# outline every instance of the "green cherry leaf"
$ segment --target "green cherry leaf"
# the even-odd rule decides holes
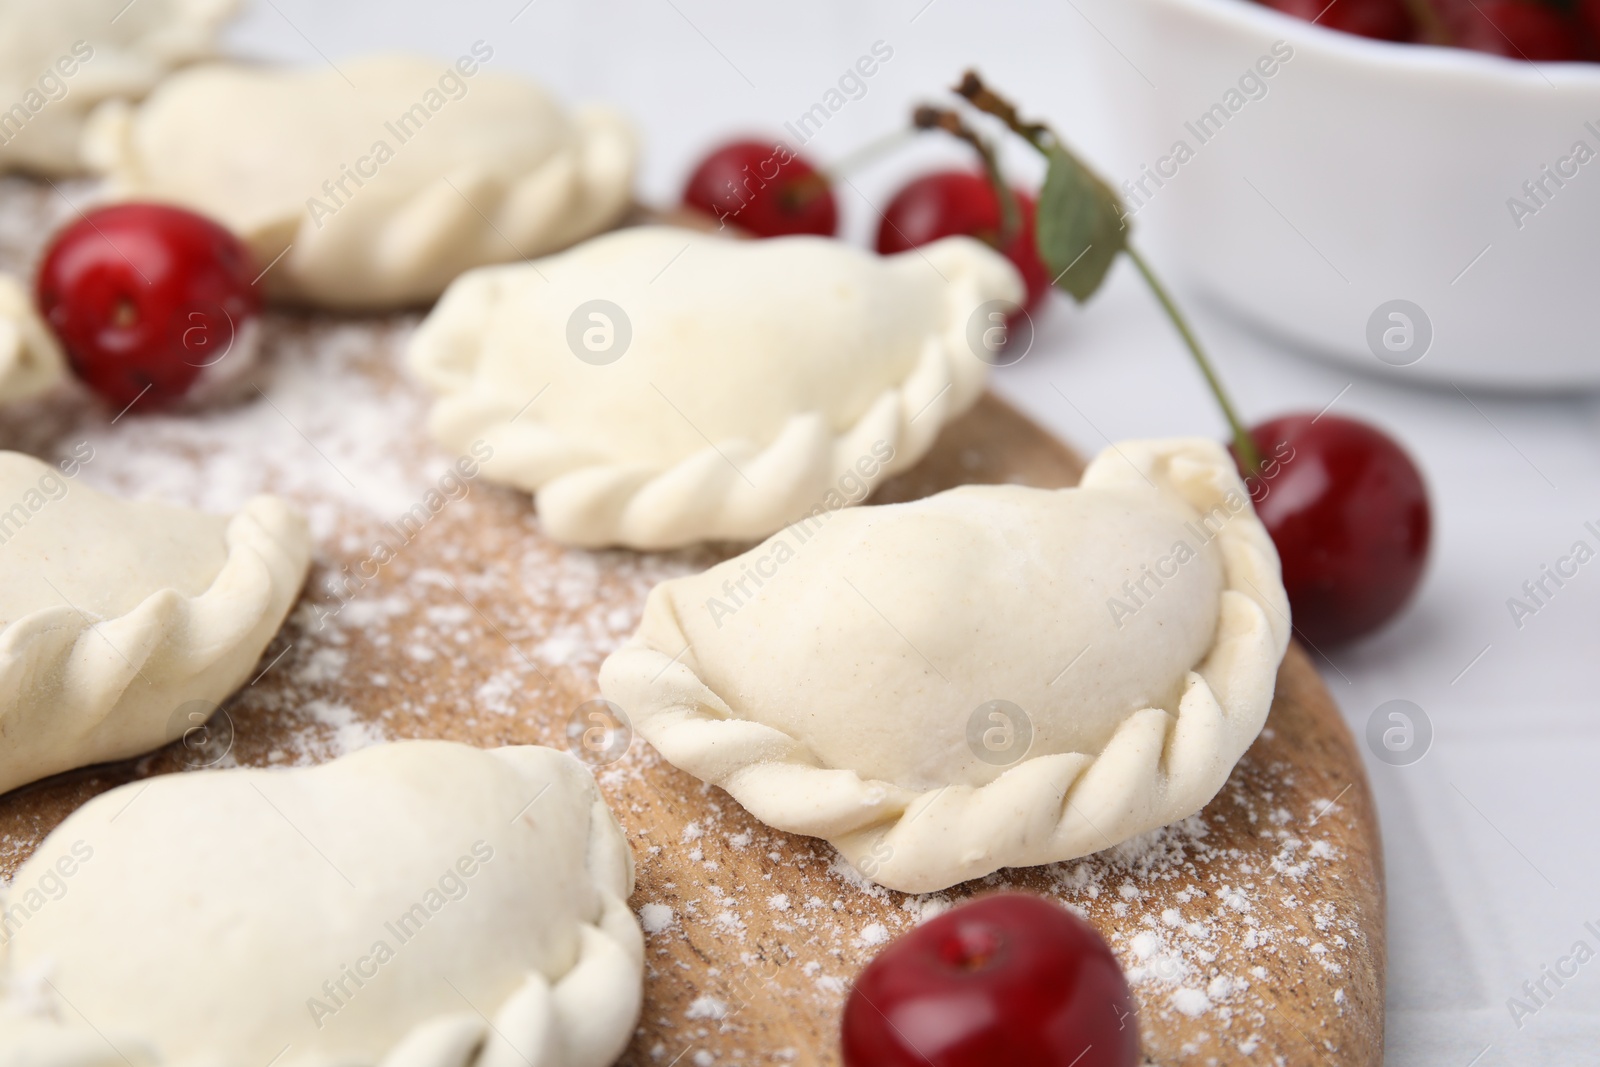
[[[1072,295],[1077,302],[1084,303],[1099,289],[1119,253],[1127,247],[1128,228],[1124,221],[1121,202],[1115,192],[1075,157],[1057,144],[1047,148],[1048,170],[1038,201],[1036,235],[1040,255],[1056,277],[1054,284]]]

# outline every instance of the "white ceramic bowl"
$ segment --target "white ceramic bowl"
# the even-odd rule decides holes
[[[1134,225],[1185,268],[1207,294],[1292,343],[1384,373],[1444,382],[1528,389],[1600,385],[1600,64],[1531,64],[1460,50],[1374,41],[1324,29],[1243,0],[1124,0],[1102,8],[1110,48],[1100,49],[1114,94],[1124,178],[1144,177]],[[1293,57],[1256,68],[1277,43]],[[1225,110],[1203,128],[1194,125],[1214,104]],[[1194,154],[1181,164],[1171,151],[1182,140]],[[1580,164],[1573,152],[1580,140],[1595,157]],[[1169,172],[1159,187],[1142,166]],[[1536,202],[1523,183],[1543,183]],[[1513,211],[1513,197],[1535,210]]]

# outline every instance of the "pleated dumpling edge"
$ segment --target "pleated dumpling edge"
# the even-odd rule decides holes
[[[485,476],[533,493],[546,534],[566,544],[659,550],[708,540],[756,540],[807,514],[858,503],[884,480],[920,461],[944,427],[980,397],[994,354],[984,347],[985,331],[1023,298],[1021,280],[1007,259],[975,240],[954,237],[899,256],[881,257],[832,240],[807,236],[747,242],[671,227],[642,227],[609,234],[542,261],[477,270],[458,279],[413,337],[407,360],[414,373],[439,394],[428,421],[431,434],[448,449],[488,451]]]
[[[1216,794],[1266,721],[1291,628],[1277,554],[1226,451],[1210,440],[1120,442],[1091,463],[1077,489],[967,486],[912,503],[858,509],[803,521],[708,572],[662,583],[650,594],[639,631],[601,667],[601,688],[669,762],[728,792],[770,826],[830,840],[863,875],[893,889],[927,893],[1007,867],[1054,863],[1094,852],[1196,813]]]

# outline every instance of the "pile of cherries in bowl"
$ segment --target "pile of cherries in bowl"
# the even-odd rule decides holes
[[[1529,61],[1600,61],[1600,0],[1328,0],[1256,0],[1266,6],[1329,28],[1381,40],[1451,46]]]

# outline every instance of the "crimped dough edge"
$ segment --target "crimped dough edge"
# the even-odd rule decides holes
[[[534,972],[487,1018],[469,1009],[420,1021],[372,1067],[609,1067],[628,1045],[642,1006],[643,934],[626,902],[634,886],[634,861],[622,829],[599,793],[588,770],[563,753],[555,753],[577,766],[592,797],[587,865],[602,905],[598,917],[579,926],[580,950],[572,966],[554,981]],[[6,1017],[0,1010],[0,1066],[13,1067],[176,1067],[131,1036],[118,1034],[115,1049],[97,1030],[27,1015]],[[554,752],[539,746],[511,746],[486,753],[514,764],[520,752]],[[389,745],[456,744],[436,741],[396,741]],[[7,958],[0,942],[0,979],[5,975]],[[141,788],[137,782],[111,792]],[[4,987],[0,983],[0,1009],[4,1008]]]
[[[138,755],[176,739],[194,723],[174,713],[189,701],[221,702],[247,679],[296,600],[310,565],[310,541],[304,519],[277,497],[258,496],[230,519],[224,533],[229,553],[205,592],[191,597],[169,587],[155,591],[122,616],[94,622],[67,605],[34,610],[0,631],[0,792],[72,768]]]
[[[951,786],[921,793],[823,764],[803,741],[763,723],[743,719],[680,658],[686,644],[661,585],[651,593],[644,612],[659,633],[676,635],[673,649],[656,648],[635,636],[603,664],[601,691],[632,716],[635,727],[671,764],[726,790],[760,820],[785,831],[827,839],[867,878],[891,889],[914,893],[932,892],[1009,867],[1033,866],[1079,858],[1196,813],[1215,796],[1265,723],[1291,628],[1276,549],[1251,509],[1223,525],[1216,539],[1226,573],[1215,639],[1205,657],[1188,672],[1176,716],[1156,707],[1130,713],[1100,754],[1070,753],[1026,758],[986,786]],[[1143,487],[1146,480],[1176,492],[1203,516],[1232,492],[1249,499],[1227,452],[1210,439],[1126,441],[1101,454],[1082,475],[1081,488]]]
[[[471,272],[454,283],[414,337],[407,357],[410,368],[440,395],[429,417],[429,430],[445,447],[463,449],[479,439],[493,446],[494,457],[484,463],[485,476],[534,494],[544,532],[557,542],[587,548],[619,546],[646,551],[668,550],[706,541],[748,541],[763,538],[815,511],[843,474],[882,441],[892,448],[892,458],[864,480],[867,494],[925,457],[943,427],[972,407],[984,390],[988,368],[971,354],[961,318],[953,315],[923,338],[918,362],[901,381],[883,391],[849,429],[835,434],[822,411],[793,411],[766,446],[743,439],[719,441],[664,468],[644,456],[635,462],[597,462],[588,449],[520,412],[525,406],[482,389],[475,381],[483,321],[500,296],[501,272],[524,269],[521,265]],[[944,309],[974,307],[988,299],[1022,300],[1022,282],[1006,260],[972,239],[953,236],[915,251],[946,276]]]

